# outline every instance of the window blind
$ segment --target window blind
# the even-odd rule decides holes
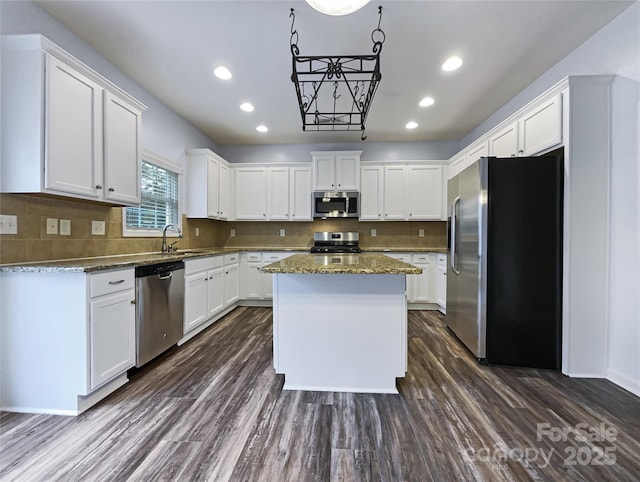
[[[141,207],[126,208],[126,223],[128,229],[161,229],[168,224],[178,224],[178,173],[155,165],[143,160],[141,175]]]

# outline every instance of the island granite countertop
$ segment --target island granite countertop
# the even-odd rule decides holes
[[[421,274],[423,269],[381,254],[360,253],[362,254],[297,254],[265,266],[260,270],[265,273],[282,274]]]

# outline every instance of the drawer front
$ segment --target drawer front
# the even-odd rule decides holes
[[[430,255],[428,254],[415,254],[413,255],[412,256],[412,262],[415,263],[422,264],[426,264],[430,263]]]
[[[213,256],[202,258],[188,259],[184,261],[185,267],[185,275],[197,272],[204,271],[216,268],[222,267],[223,263],[223,256]]]
[[[386,252],[382,254],[384,254],[388,256],[403,262],[410,263],[411,263],[411,256],[410,254],[406,254],[390,253]]]
[[[283,259],[291,255],[290,253],[284,253],[264,252],[266,253],[262,253],[262,258],[263,262],[267,263],[271,263],[282,260]]]
[[[90,294],[91,298],[127,290],[135,288],[135,270],[133,269],[125,269],[109,271],[89,275]]]
[[[225,254],[224,257],[224,265],[228,265],[235,264],[239,262],[239,255],[238,253],[234,253],[232,254]]]
[[[262,254],[258,252],[247,252],[246,254],[246,258],[248,262],[261,262],[262,260]]]

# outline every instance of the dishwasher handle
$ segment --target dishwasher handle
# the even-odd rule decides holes
[[[157,276],[159,279],[164,280],[171,278],[173,275],[173,271],[169,271],[169,272],[158,273]]]

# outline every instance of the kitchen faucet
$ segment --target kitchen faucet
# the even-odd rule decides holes
[[[161,253],[165,253],[178,250],[173,246],[177,241],[173,243],[169,246],[167,245],[166,236],[166,232],[169,227],[173,227],[177,230],[179,239],[180,238],[184,237],[180,229],[177,225],[173,224],[167,224],[163,230],[162,238]]]

